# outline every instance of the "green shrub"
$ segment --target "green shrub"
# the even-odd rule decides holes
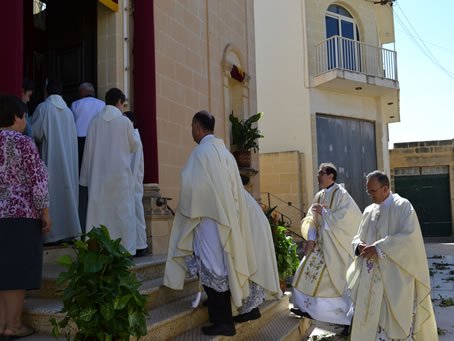
[[[74,340],[90,340],[109,341],[118,339],[129,340],[130,335],[138,338],[147,334],[146,321],[147,312],[146,307],[146,296],[139,293],[138,289],[141,285],[136,279],[134,274],[127,270],[134,264],[130,258],[130,254],[120,245],[120,239],[112,240],[106,227],[102,225],[98,228],[94,228],[86,234],[87,241],[78,240],[74,242],[73,248],[78,258],[73,262],[69,255],[64,255],[58,260],[57,264],[67,267],[69,271],[60,273],[57,283],[59,285],[69,282],[63,296],[63,308],[60,312],[66,315],[61,321],[51,320],[53,327],[53,335],[58,339],[61,329],[68,327],[75,330]],[[69,332],[66,340],[70,339]]]

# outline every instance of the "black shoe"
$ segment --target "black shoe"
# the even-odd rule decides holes
[[[295,308],[291,308],[290,311],[296,315],[302,317],[306,318],[311,319],[313,320],[312,316],[306,312],[304,312],[299,309]]]
[[[148,254],[148,248],[143,248],[145,249],[138,249],[137,248],[136,253],[134,257],[140,257],[144,256]]]
[[[203,327],[201,328],[204,335],[210,335],[212,336],[217,335],[230,336],[234,336],[236,333],[236,331],[233,323],[225,323],[221,324],[214,324],[210,326]]]
[[[240,323],[252,320],[255,320],[261,317],[261,316],[260,312],[258,308],[254,308],[254,309],[247,313],[246,313],[233,317],[233,321],[236,323]]]

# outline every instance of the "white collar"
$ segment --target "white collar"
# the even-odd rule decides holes
[[[326,188],[324,189],[325,193],[329,193],[334,190],[334,189],[338,187],[337,183],[333,183],[333,185],[327,189]]]
[[[391,205],[390,204],[393,202],[394,196],[393,198],[393,194],[390,190],[390,192],[387,198],[381,203],[379,205],[383,207],[387,207]]]
[[[214,138],[214,135],[212,134],[207,134],[209,135],[205,135],[200,141],[199,144],[201,144],[204,140],[208,140],[208,138]]]

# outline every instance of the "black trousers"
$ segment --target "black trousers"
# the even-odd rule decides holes
[[[210,321],[214,324],[228,324],[233,323],[230,294],[230,291],[218,292],[211,288],[204,285],[205,292],[207,293],[208,299],[207,303]]]

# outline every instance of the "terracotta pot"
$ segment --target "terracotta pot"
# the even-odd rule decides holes
[[[281,279],[280,282],[280,287],[283,293],[285,293],[286,289],[286,281],[285,279]]]
[[[245,150],[241,150],[233,152],[233,154],[236,160],[239,167],[245,167],[250,168],[251,166],[251,151],[249,150],[243,151]]]

